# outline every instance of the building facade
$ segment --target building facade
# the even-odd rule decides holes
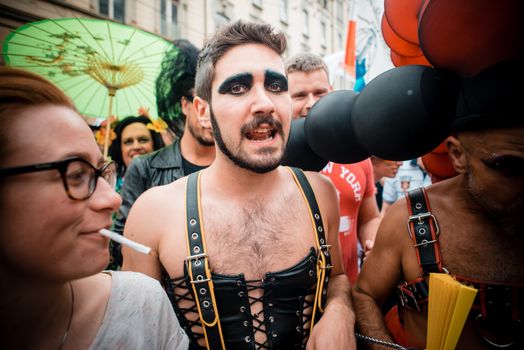
[[[349,10],[355,0],[46,0],[1,0],[0,5],[0,40],[4,39],[11,30],[26,23],[48,18],[71,17],[87,17],[113,20],[151,32],[170,40],[184,37],[200,48],[207,38],[222,24],[240,19],[271,24],[286,34],[289,46],[286,56],[301,52],[311,52],[324,56],[344,49],[345,45]]]

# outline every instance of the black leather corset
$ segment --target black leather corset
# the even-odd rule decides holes
[[[317,278],[317,257],[315,249],[311,248],[309,254],[297,264],[287,269],[277,272],[268,272],[262,281],[246,281],[243,274],[229,276],[212,273],[218,310],[226,347],[228,349],[304,349],[309,333],[309,327]],[[188,314],[193,313],[193,318],[198,315],[190,282],[186,268],[184,268],[184,277],[170,279],[166,272],[163,273],[163,280],[179,321],[191,340],[191,349],[200,349],[196,342],[204,337],[200,324],[187,318]],[[259,301],[263,303],[263,315],[253,315],[250,310],[250,306]],[[262,344],[254,342],[255,332],[263,332],[266,336],[266,342]],[[259,299],[248,296],[248,292],[255,289],[263,289],[263,296]],[[178,305],[181,300],[191,301],[191,306],[182,308]]]

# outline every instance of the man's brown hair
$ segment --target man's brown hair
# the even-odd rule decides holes
[[[196,95],[209,102],[211,101],[211,87],[215,72],[215,64],[227,51],[237,46],[247,44],[262,44],[272,49],[281,56],[285,52],[287,45],[286,36],[282,33],[278,33],[268,24],[256,23],[237,21],[219,28],[212,38],[207,41],[199,56],[195,81]]]

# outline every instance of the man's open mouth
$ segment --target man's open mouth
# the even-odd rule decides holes
[[[276,128],[268,126],[264,126],[256,129],[251,130],[245,133],[245,137],[249,140],[255,142],[263,142],[273,140],[273,139],[277,132]]]

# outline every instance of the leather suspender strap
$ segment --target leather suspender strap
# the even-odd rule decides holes
[[[435,216],[432,214],[428,199],[424,188],[418,188],[406,193],[406,197],[410,216],[407,221],[408,231],[415,247],[421,270],[421,275],[433,272],[443,272],[440,248],[438,241],[439,228]]]
[[[205,239],[201,217],[200,194],[200,181],[201,171],[190,175],[187,180],[186,197],[186,227],[188,255],[186,262],[189,277],[199,314],[208,350],[209,349],[225,349],[225,345],[221,328],[216,302],[208,257],[205,248]]]
[[[320,313],[323,313],[326,304],[328,283],[330,278],[331,270],[332,269],[330,252],[329,251],[330,245],[328,245],[325,236],[324,227],[320,211],[313,191],[303,171],[297,168],[290,167],[292,175],[308,205],[310,216],[316,235],[316,244],[318,253],[317,272],[317,286],[315,296],[315,301],[313,309],[310,331],[312,331],[315,320],[316,310],[318,309]]]

